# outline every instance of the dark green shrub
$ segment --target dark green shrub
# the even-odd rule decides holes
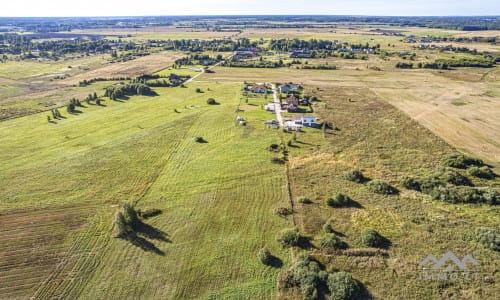
[[[276,237],[276,241],[283,247],[290,247],[297,246],[300,238],[300,234],[296,228],[288,228],[290,229],[285,229],[279,232]]]
[[[472,186],[472,184],[468,178],[455,171],[449,170],[438,175],[438,178],[443,182],[452,184],[458,186]]]
[[[352,204],[352,199],[348,196],[344,194],[340,193],[335,196],[336,197],[331,197],[326,200],[326,204],[332,207],[343,207],[348,206]]]
[[[277,144],[271,144],[268,149],[269,151],[278,152],[280,151],[280,146]]]
[[[351,274],[346,272],[336,272],[338,273],[329,274],[327,282],[327,286],[330,292],[330,299],[337,300],[342,300],[359,299],[360,287],[356,280],[353,279]]]
[[[484,162],[481,160],[476,158],[468,157],[464,155],[460,154],[455,154],[450,156],[443,161],[444,165],[450,167],[464,169],[470,166],[475,166],[480,167],[484,165]]]
[[[210,97],[207,101],[207,104],[211,105],[215,105],[218,104],[215,99],[211,98]]]
[[[340,249],[345,248],[345,244],[339,237],[332,233],[326,233],[320,238],[319,243],[321,248],[326,249]]]
[[[258,258],[263,264],[268,265],[272,262],[272,256],[268,248],[266,247],[264,247],[260,249],[258,253]]]
[[[405,176],[402,180],[402,185],[406,188],[411,190],[420,191],[421,191],[421,185],[419,181],[414,178]]]
[[[298,196],[298,202],[304,204],[310,204],[313,202],[310,199],[304,196],[300,196],[299,198]]]
[[[345,174],[344,178],[347,180],[359,183],[362,183],[366,181],[366,179],[360,170],[355,169],[350,171]]]
[[[489,168],[485,166],[481,167],[474,166],[470,168],[469,167],[468,172],[469,174],[475,177],[486,179],[494,179],[496,176],[496,174]]]
[[[196,90],[196,93],[203,93],[203,92],[200,88],[196,88],[195,92]]]
[[[374,229],[368,228],[361,233],[361,240],[363,244],[364,245],[368,247],[381,248],[383,248],[387,246],[388,242],[386,238],[385,238],[376,231]]]
[[[379,180],[372,180],[374,181],[370,181],[367,185],[369,190],[375,193],[381,194],[388,195],[398,194],[399,191],[395,188],[387,183]]]
[[[195,140],[197,143],[207,143],[207,141],[202,137],[196,137]]]
[[[500,251],[500,230],[497,229],[481,227],[476,230],[476,238],[479,243],[492,250],[496,251]]]

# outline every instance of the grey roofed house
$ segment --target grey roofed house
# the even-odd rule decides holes
[[[287,93],[291,91],[296,91],[298,89],[298,85],[296,84],[283,84],[285,85],[281,85],[279,89],[281,93]]]
[[[266,93],[267,91],[267,87],[264,85],[255,85],[251,87],[250,88],[249,90],[254,93]]]

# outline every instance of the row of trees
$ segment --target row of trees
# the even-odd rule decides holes
[[[108,97],[113,100],[116,100],[125,96],[140,95],[157,95],[148,85],[141,83],[127,83],[129,84],[111,86],[106,88],[104,96]]]

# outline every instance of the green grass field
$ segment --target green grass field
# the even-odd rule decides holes
[[[289,258],[288,252],[280,250],[274,241],[274,233],[290,223],[274,215],[273,208],[287,205],[283,167],[270,163],[271,154],[265,148],[271,143],[280,141],[276,131],[266,131],[262,123],[266,116],[259,107],[265,99],[252,99],[241,114],[248,122],[248,126],[235,125],[236,108],[240,101],[240,85],[193,83],[189,88],[158,89],[160,97],[133,97],[124,103],[107,100],[104,107],[91,106],[78,115],[64,114],[66,118],[54,125],[48,124],[44,116],[39,114],[2,122],[2,165],[0,171],[2,184],[0,221],[7,230],[3,232],[20,240],[15,231],[19,225],[15,220],[22,212],[47,213],[49,225],[57,221],[52,216],[57,209],[79,216],[80,222],[60,220],[64,247],[56,244],[31,251],[53,251],[61,263],[44,270],[44,260],[16,271],[21,275],[36,269],[42,279],[50,273],[46,282],[33,282],[22,289],[17,276],[12,281],[2,273],[2,297],[27,297],[34,294],[38,297],[126,298],[137,296],[159,298],[205,298],[210,296],[252,298],[273,298],[276,294],[275,280],[278,269],[263,266],[255,257],[259,248],[266,244],[287,265]],[[147,252],[125,241],[112,238],[111,225],[116,206],[126,201],[137,201],[137,208],[161,208],[164,213],[148,221],[152,232],[161,231],[167,234],[169,242],[151,239],[158,253]],[[9,249],[9,259],[1,262],[4,268],[23,258],[15,255],[29,249]],[[208,106],[205,101],[209,97],[216,98],[220,105]],[[200,135],[209,142],[201,145],[193,140]],[[33,230],[31,238],[38,238],[43,233]],[[199,94],[193,90],[197,87],[210,91]]]

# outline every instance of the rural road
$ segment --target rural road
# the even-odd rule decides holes
[[[277,89],[275,84],[272,84],[272,89],[274,101],[276,117],[281,127],[284,127],[283,116],[282,118],[281,111],[281,107],[280,98],[279,100]]]
[[[202,72],[199,73],[187,80],[185,83],[189,83],[196,79],[198,77],[205,73],[205,70],[202,69]],[[226,60],[231,58],[235,55],[233,54],[229,56],[220,61],[213,65],[208,68],[209,69],[211,69],[219,65]]]

